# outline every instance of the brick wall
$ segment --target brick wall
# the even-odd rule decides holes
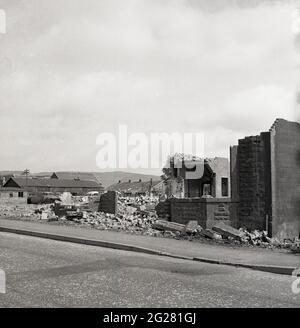
[[[116,192],[114,191],[108,191],[100,196],[99,209],[100,212],[115,214],[117,213],[117,207],[118,197]]]
[[[267,192],[266,187],[266,182],[269,170],[270,161],[267,160],[267,150],[269,146],[269,133],[262,133],[261,135],[248,137],[240,140],[237,151],[237,160],[236,169],[238,174],[239,210],[239,222],[240,226],[245,227],[250,230],[256,229],[265,230],[266,228],[266,196]]]
[[[240,140],[238,146],[231,148],[231,154],[232,198],[239,201],[238,220],[237,227],[245,227],[250,230],[258,229],[261,230],[268,230],[269,236],[276,236],[282,238],[289,238],[298,237],[300,233],[300,125],[295,122],[291,122],[281,119],[277,119],[271,128],[269,132],[264,132],[257,136],[247,137]]]
[[[160,202],[159,202],[155,208],[157,214],[160,218],[164,218],[169,219],[170,217],[170,202],[167,198],[167,200]]]
[[[294,237],[298,237],[300,233],[300,124],[280,119],[275,122],[270,131],[271,135],[272,180],[272,199],[273,235],[283,238]]]
[[[175,199],[170,199],[171,215],[171,221],[180,223],[185,224],[192,220],[197,220],[200,225],[204,228],[211,228],[215,224],[221,222],[231,225],[235,225],[236,220],[237,216],[236,209],[237,211],[237,203],[231,201],[227,198],[192,198],[177,199],[173,198]]]

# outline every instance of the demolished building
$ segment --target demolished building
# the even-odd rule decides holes
[[[177,154],[174,157],[170,158],[168,167],[164,168],[164,176],[166,187],[166,192],[168,197],[167,201],[160,203],[157,208],[161,215],[167,217],[174,222],[185,224],[192,220],[196,221],[204,228],[210,228],[217,223],[236,224],[237,202],[232,201],[230,195],[230,167],[228,159],[219,157],[205,159],[191,156],[181,156]]]
[[[170,168],[164,170],[166,177],[165,181],[168,200],[158,205],[158,211],[169,220],[184,224],[190,220],[196,220],[204,228],[210,228],[215,224],[221,222],[237,228],[244,228],[250,231],[256,230],[267,231],[269,237],[288,238],[300,238],[300,124],[282,119],[276,119],[269,131],[260,133],[259,135],[246,137],[238,141],[238,145],[230,147],[230,162],[225,158],[203,159],[195,157],[183,162],[183,166],[178,168],[174,159],[170,161]],[[192,176],[197,170],[199,176]],[[202,171],[196,167],[202,167]]]
[[[170,158],[169,164],[168,175],[165,180],[167,196],[170,197],[174,196],[180,198],[191,198],[207,196],[211,196],[217,198],[230,197],[230,170],[229,159],[220,157],[210,158],[205,158],[205,159],[193,156],[184,156],[177,154],[174,157]]]

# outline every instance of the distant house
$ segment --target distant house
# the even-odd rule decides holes
[[[32,193],[43,192],[52,192],[61,193],[67,191],[75,195],[83,195],[90,191],[97,191],[102,193],[104,189],[102,185],[95,181],[79,180],[61,179],[53,178],[49,179],[43,178],[34,178],[16,177],[12,177],[4,185],[3,189],[10,188],[16,188],[23,189],[27,191]]]
[[[123,182],[119,181],[118,183],[112,185],[107,188],[108,191],[116,191],[120,192],[123,196],[139,196],[152,194],[155,195],[159,195],[163,193],[164,186],[163,181],[159,180],[160,181],[153,181],[151,180],[147,181],[137,180],[139,181],[134,181],[128,180],[127,182]]]
[[[0,175],[0,187],[5,185],[5,184],[10,178],[15,177],[13,178],[22,177],[20,178],[25,177],[24,172],[24,171],[2,171]],[[46,173],[41,173],[33,174],[29,173],[28,176],[28,178],[50,178],[50,175],[52,174]]]
[[[74,180],[80,180],[89,181],[93,181],[98,182],[98,181],[94,174],[87,172],[54,172],[51,176],[52,179]]]
[[[9,199],[20,199],[18,200],[24,199],[25,202],[27,200],[28,192],[21,188],[10,187],[6,187],[8,188],[0,188],[0,202],[4,200],[5,201]]]
[[[20,176],[22,173],[22,171],[1,171],[0,176],[0,187],[2,187],[11,177]]]

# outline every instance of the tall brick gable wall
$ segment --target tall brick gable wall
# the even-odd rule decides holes
[[[283,238],[294,237],[299,237],[300,231],[300,124],[293,122],[289,122],[282,119],[277,119],[270,130],[271,138],[271,161],[272,183],[272,199],[273,235]]]
[[[238,218],[237,227],[245,227],[250,230],[259,229],[268,231],[269,235],[281,238],[292,238],[300,236],[300,124],[281,119],[277,119],[269,131],[256,136],[247,137],[239,140],[238,146],[231,147],[231,167],[232,199],[239,201]]]
[[[266,214],[270,215],[268,202],[270,198],[269,191],[267,185],[270,181],[269,174],[270,176],[269,163],[269,133],[262,133],[261,135],[252,137],[247,137],[238,141],[239,143],[236,154],[236,169],[238,176],[237,181],[238,185],[239,211],[239,225],[250,230],[256,229],[265,230],[267,222],[266,218]]]

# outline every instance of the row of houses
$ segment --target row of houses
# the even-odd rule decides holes
[[[104,188],[91,173],[86,173],[69,172],[65,173],[54,173],[49,177],[15,175],[8,178],[0,189],[0,197],[4,198],[11,197],[27,197],[28,194],[33,193],[51,192],[56,193],[62,193],[67,191],[75,195],[84,195],[88,192],[93,191],[97,191],[100,193],[104,193]]]
[[[7,176],[3,186],[0,190],[0,197],[4,198],[13,197],[27,197],[29,193],[34,193],[49,192],[60,193],[67,191],[75,195],[84,195],[88,192],[93,191],[104,192],[104,188],[102,185],[92,173],[84,172],[55,172],[47,176],[33,176],[35,175],[26,176],[19,174],[15,174],[11,176]],[[160,195],[164,193],[164,185],[162,180],[153,180],[143,181],[140,179],[137,181],[133,181],[129,180],[125,182],[119,181],[105,189],[109,191],[117,191],[124,196],[139,196],[152,194],[153,195]]]
[[[112,191],[117,191],[123,196],[135,196],[156,195],[158,196],[164,194],[165,190],[165,186],[162,180],[153,180],[151,179],[147,181],[142,181],[142,179],[137,180],[139,181],[134,181],[130,180],[126,181],[118,181],[118,183],[112,185],[107,188],[107,190]]]

